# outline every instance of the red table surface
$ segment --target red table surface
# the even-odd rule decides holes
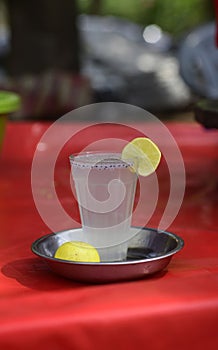
[[[218,349],[218,343],[218,184],[217,180],[218,168],[218,131],[204,130],[200,125],[193,123],[167,123],[166,125],[178,144],[184,160],[186,172],[186,192],[180,211],[168,230],[180,235],[186,241],[183,250],[175,255],[165,271],[146,279],[111,284],[97,285],[83,284],[62,278],[52,273],[44,262],[32,254],[30,247],[34,240],[50,231],[39,215],[34,203],[31,188],[31,163],[37,143],[50,124],[35,122],[10,122],[7,127],[1,159],[0,188],[0,221],[1,225],[0,250],[0,348],[10,350],[37,349],[106,349],[185,349]],[[75,136],[72,151],[78,151],[89,142],[100,137],[119,137],[128,140],[138,135],[138,131],[117,125],[107,124],[93,127],[82,135]],[[69,168],[66,153],[62,152],[57,162],[56,177],[57,192],[66,211],[71,211],[74,207],[74,216],[78,216],[76,205],[71,199],[71,195],[65,182],[69,181]],[[167,173],[163,163],[158,170],[160,185],[159,207],[148,224],[156,228],[167,196]],[[146,123],[132,124],[138,130],[146,133]],[[143,225],[143,212],[134,219],[134,224]],[[45,178],[44,200],[52,200],[46,192],[46,180]],[[74,123],[75,131],[84,124]],[[60,131],[65,129],[68,125],[61,125]]]

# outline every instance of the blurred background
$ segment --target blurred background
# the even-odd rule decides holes
[[[144,108],[162,119],[192,119],[192,108],[197,99],[201,97],[217,98],[218,90],[214,71],[211,71],[210,59],[217,61],[217,49],[215,43],[215,12],[213,0],[64,0],[39,0],[35,1],[25,0],[0,0],[0,89],[18,92],[23,100],[21,109],[9,117],[13,120],[33,119],[54,120],[73,109],[90,103],[114,101],[128,103]],[[111,115],[108,119],[113,121],[113,115]]]

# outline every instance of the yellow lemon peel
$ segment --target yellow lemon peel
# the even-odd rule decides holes
[[[66,242],[61,245],[56,251],[54,257],[59,259],[72,261],[83,262],[100,262],[100,257],[98,252],[96,248],[92,246],[92,245],[85,242],[77,241],[69,241],[71,242]]]

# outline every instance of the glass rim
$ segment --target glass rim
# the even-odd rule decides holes
[[[98,151],[83,151],[78,153],[72,154],[69,157],[70,162],[72,166],[74,166],[82,168],[95,168],[100,169],[105,168],[103,169],[109,168],[107,169],[116,168],[125,168],[134,166],[135,162],[135,159],[125,159],[125,160],[121,158],[121,154],[120,152]]]

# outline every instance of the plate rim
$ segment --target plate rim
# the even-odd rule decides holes
[[[153,231],[156,233],[162,233],[174,238],[177,242],[177,246],[169,252],[165,254],[160,255],[156,257],[139,259],[126,261],[119,261],[97,262],[82,262],[65,260],[52,257],[39,253],[36,249],[37,244],[51,236],[60,235],[66,232],[82,230],[82,227],[76,228],[72,228],[55,232],[50,233],[42,236],[32,242],[31,247],[31,251],[36,255],[41,258],[48,260],[54,263],[60,263],[70,265],[94,266],[107,266],[128,265],[141,264],[146,262],[150,262],[163,259],[172,256],[180,251],[184,246],[184,240],[178,235],[169,231],[156,229],[155,228],[136,226],[130,226],[134,229],[139,229],[147,231]]]

